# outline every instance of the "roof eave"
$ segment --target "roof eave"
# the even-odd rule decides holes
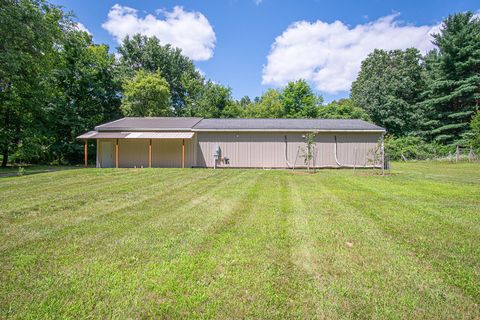
[[[314,129],[310,128],[298,129],[224,129],[226,128],[218,129],[194,128],[193,127],[192,131],[197,132],[313,132],[311,131],[318,132],[351,132],[356,133],[360,132],[371,133],[386,133],[385,129]]]

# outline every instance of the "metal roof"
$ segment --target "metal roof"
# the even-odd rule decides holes
[[[362,120],[354,119],[237,119],[210,119],[179,117],[127,117],[95,127],[95,131],[90,131],[76,138],[81,139],[116,138],[133,138],[137,136],[142,138],[161,139],[175,138],[173,133],[178,134],[182,132],[201,131],[238,131],[261,132],[269,131],[276,132],[294,131],[301,132],[309,131],[332,132],[385,132],[384,128],[375,125]],[[159,132],[170,131],[166,136],[159,135]],[[178,136],[178,138],[188,139],[192,137],[183,137]],[[132,135],[135,131],[139,135]]]
[[[195,132],[133,132],[124,138],[131,139],[184,139],[190,139],[194,136]]]
[[[124,138],[130,133],[126,132],[104,132],[90,131],[88,132],[83,134],[77,137],[77,139],[107,139]]]
[[[362,120],[354,119],[203,119],[193,127],[193,131],[350,131],[355,132],[360,131],[385,132],[384,128],[375,125]]]
[[[120,138],[131,139],[190,139],[194,136],[195,132],[137,132],[139,131],[131,132],[103,132],[91,131],[77,137],[77,139],[116,139]]]
[[[96,131],[188,131],[203,118],[185,117],[127,117],[94,127]]]

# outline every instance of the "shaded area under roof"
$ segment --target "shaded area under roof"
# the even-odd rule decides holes
[[[128,117],[97,126],[94,130],[101,131],[160,131],[167,130],[188,131],[199,122],[203,118],[187,117]]]
[[[371,131],[382,132],[386,129],[362,120],[354,119],[204,119],[192,128],[194,130],[207,131],[211,130],[222,131],[220,130],[231,131],[277,131],[287,130],[296,131]]]

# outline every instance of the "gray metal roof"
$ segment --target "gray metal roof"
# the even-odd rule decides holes
[[[203,119],[193,127],[194,131],[267,131],[352,131],[374,131],[381,132],[386,130],[376,125],[367,122],[362,120],[354,119]]]
[[[174,130],[181,131],[190,131],[192,127],[199,122],[203,118],[185,117],[127,117],[97,126],[94,130],[101,131],[161,131],[166,130],[170,131]]]

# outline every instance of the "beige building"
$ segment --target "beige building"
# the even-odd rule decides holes
[[[364,167],[379,166],[381,162],[384,129],[361,120],[347,119],[213,119],[191,118],[124,118],[98,126],[94,130],[77,137],[84,140],[94,139],[97,143],[96,166],[101,168],[122,167],[205,167],[240,168],[296,168],[308,166],[305,159],[306,151],[306,133],[315,132],[312,156],[308,164],[312,167]]]

